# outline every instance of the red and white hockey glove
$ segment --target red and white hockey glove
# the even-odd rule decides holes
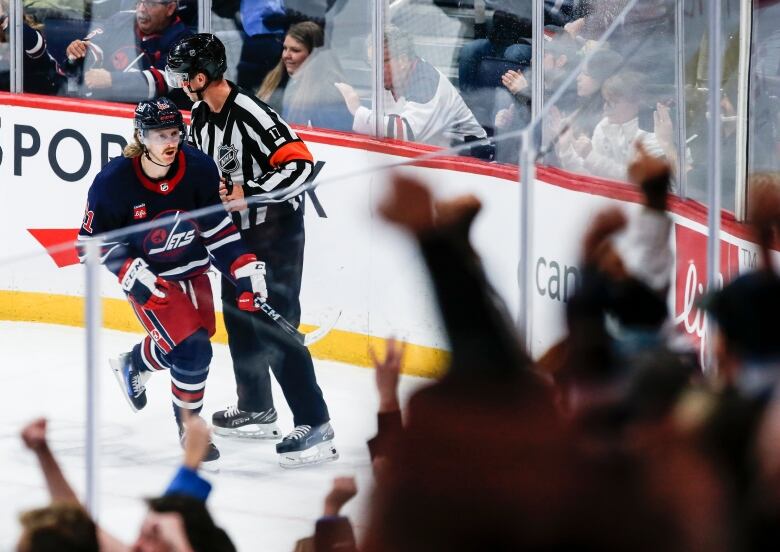
[[[261,304],[267,300],[268,296],[267,288],[265,278],[266,271],[264,262],[258,261],[255,255],[251,254],[245,254],[236,259],[231,266],[231,274],[236,281],[237,293],[237,301],[239,309],[252,312],[260,310]]]
[[[148,263],[140,258],[126,260],[119,273],[119,280],[123,290],[132,297],[134,301],[144,308],[152,310],[163,307],[168,304],[169,299],[167,291],[171,288],[169,282],[153,273],[148,267]]]

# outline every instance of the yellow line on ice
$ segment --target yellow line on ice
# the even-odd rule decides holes
[[[44,323],[80,327],[84,327],[84,298],[73,296],[21,291],[0,291],[0,320]],[[310,348],[313,357],[320,359],[337,361],[364,367],[371,367],[369,347],[373,347],[381,357],[384,353],[384,339],[355,332],[334,329],[323,339]],[[449,353],[440,349],[407,343],[403,373],[411,375],[426,377],[438,377],[443,373],[449,358]],[[141,334],[141,328],[127,302],[119,299],[103,298],[103,328]],[[221,314],[217,311],[217,331],[212,340],[217,343],[227,344],[227,336]],[[313,330],[314,326],[302,324],[300,329],[305,332]]]

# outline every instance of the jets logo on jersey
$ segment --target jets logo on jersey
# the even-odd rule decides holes
[[[238,149],[231,144],[229,145],[221,145],[218,149],[218,163],[220,170],[224,173],[234,173],[240,169],[240,162],[238,158]]]
[[[172,262],[184,255],[189,245],[193,243],[198,235],[198,228],[192,220],[183,220],[179,217],[183,213],[175,211],[167,211],[157,216],[154,220],[161,220],[166,219],[167,223],[158,228],[150,230],[144,238],[143,247],[146,254],[150,257]]]

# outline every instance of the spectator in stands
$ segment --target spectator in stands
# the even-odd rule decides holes
[[[776,331],[780,309],[780,278],[772,264],[770,247],[780,228],[780,181],[775,173],[752,175],[748,218],[752,223],[761,251],[761,264],[733,280],[722,289],[705,297],[701,304],[716,321],[717,332],[706,339],[714,339],[721,385],[716,388],[691,390],[683,399],[679,408],[679,423],[688,437],[716,462],[730,485],[729,492],[733,521],[738,529],[737,550],[775,550],[780,543],[777,529],[780,503],[777,487],[780,463],[777,445],[780,426],[778,392],[780,388],[780,342]]]
[[[384,62],[385,110],[387,114],[381,126],[387,137],[425,143],[445,147],[457,146],[472,141],[485,139],[487,135],[454,87],[443,74],[432,65],[416,55],[411,35],[391,25],[385,30],[384,43]],[[352,87],[343,82],[336,85],[343,95],[349,110],[354,116],[353,131],[365,134],[373,133],[375,114],[368,108],[361,106],[359,97]],[[476,151],[473,147],[472,154],[481,157],[489,155],[484,150]]]
[[[689,368],[668,378],[659,359],[664,358],[678,367],[677,355],[670,353],[664,328],[669,316],[666,301],[675,259],[670,244],[672,221],[666,211],[671,171],[669,163],[649,155],[640,147],[637,158],[628,169],[631,180],[642,191],[643,207],[630,218],[615,206],[598,214],[584,235],[580,279],[576,294],[567,301],[567,318],[566,359],[555,375],[564,414],[578,429],[591,446],[603,450],[622,446],[621,434],[630,420],[626,400],[641,365],[650,383],[638,390],[629,407],[648,413],[656,408],[668,410],[671,400],[655,391],[656,374],[663,376],[663,384],[672,381],[672,393],[679,393],[693,370]],[[622,232],[622,241],[613,239]]]
[[[530,122],[531,106],[531,92],[529,83],[522,71],[508,70],[501,78],[502,88],[496,91],[494,124],[496,136],[518,130]],[[561,27],[546,25],[544,36],[544,88],[546,96],[557,91],[560,83],[567,75],[576,61],[578,54],[578,45]],[[514,139],[498,139],[496,145],[496,160],[503,162],[518,163],[519,138]],[[555,110],[561,106],[568,112],[572,103],[571,94],[567,93],[557,102]]]
[[[210,432],[204,421],[199,416],[189,416],[185,422],[184,460],[162,497],[149,500],[149,512],[141,527],[133,550],[197,550],[220,552],[235,552],[235,548],[224,531],[215,525],[205,507],[205,502],[211,490],[211,485],[197,474],[210,442]],[[52,506],[21,515],[25,530],[19,544],[39,542],[50,546],[47,548],[19,548],[25,552],[36,552],[46,550],[99,550],[103,550],[126,551],[128,547],[93,523],[79,501],[48,445],[46,419],[38,419],[30,423],[23,429],[21,437],[26,447],[36,455],[52,500]],[[83,548],[74,546],[75,538]]]
[[[302,125],[346,131],[352,131],[352,117],[341,94],[334,83],[344,81],[344,75],[337,58],[331,51],[322,49],[323,43],[323,30],[316,22],[307,22],[293,24],[285,35],[282,57],[278,64],[264,79],[257,96],[268,104],[289,122]]]
[[[99,550],[96,525],[87,513],[80,505],[66,502],[56,502],[46,507],[27,511],[20,516],[20,520],[22,527],[22,533],[17,544],[16,552],[47,552],[56,550],[66,552],[98,552]]]
[[[405,343],[400,344],[393,338],[386,340],[386,356],[381,361],[372,347],[369,351],[375,371],[375,379],[379,400],[379,405],[377,415],[377,435],[367,442],[376,476],[376,466],[395,449],[402,427],[402,418],[398,391],[398,387],[405,348]]]
[[[575,36],[587,39],[598,39],[621,13],[628,4],[630,0],[581,0],[574,11],[576,19],[566,24],[566,30]],[[621,31],[616,36],[616,41],[625,44],[629,41],[639,39],[644,35],[669,27],[666,18],[672,15],[673,10],[669,9],[670,3],[666,0],[639,0],[634,8],[627,13]]]
[[[666,154],[655,134],[640,129],[638,121],[642,77],[639,73],[625,72],[606,79],[602,91],[604,102],[604,118],[596,125],[592,137],[581,135],[577,137],[570,131],[563,132],[558,143],[558,155],[565,169],[605,178],[625,181],[627,177],[627,168],[634,155],[636,143],[641,143],[649,154],[660,157]]]
[[[450,367],[443,379],[415,393],[407,406],[407,424],[389,458],[386,475],[379,479],[365,549],[373,551],[482,550],[725,550],[729,529],[724,517],[722,486],[704,455],[685,444],[667,443],[661,448],[637,454],[621,446],[616,434],[608,441],[615,453],[606,455],[584,445],[578,427],[564,427],[552,411],[552,396],[520,346],[505,307],[488,284],[478,257],[467,239],[480,205],[473,195],[435,203],[429,191],[410,178],[397,177],[390,197],[379,209],[385,217],[413,234],[428,265],[452,352]],[[708,509],[698,517],[685,516],[692,503]],[[602,237],[616,227],[611,223],[596,233]]]
[[[570,119],[576,134],[583,134],[587,136],[592,136],[596,126],[603,117],[604,113],[604,98],[602,92],[602,86],[607,79],[615,75],[620,71],[624,61],[621,55],[609,49],[603,48],[593,53],[583,69],[577,76],[576,84],[577,100],[575,104],[561,107],[564,112],[572,115]]]
[[[495,89],[500,86],[499,78],[501,74],[511,67],[516,70],[530,65],[532,51],[530,42],[531,38],[532,3],[527,0],[497,0],[489,4],[494,10],[492,18],[488,23],[486,36],[478,37],[464,45],[460,50],[458,57],[458,83],[465,102],[482,125],[491,128],[494,114],[493,105]]]
[[[140,552],[160,550],[218,552],[236,552],[235,548],[225,531],[215,524],[203,500],[188,495],[168,492],[163,496],[147,500],[149,510],[143,522],[133,549]]]
[[[283,110],[283,95],[290,78],[297,71],[316,48],[321,48],[324,43],[324,35],[321,27],[313,22],[303,22],[291,26],[285,35],[281,57],[276,66],[265,76],[257,93],[257,97],[262,100],[280,114]]]
[[[604,114],[602,88],[604,81],[618,72],[623,64],[623,57],[606,47],[593,52],[583,70],[577,76],[574,92],[567,90],[567,95],[552,108],[544,123],[544,143],[549,144],[546,162],[554,166],[564,166],[557,154],[560,150],[558,142],[561,138],[566,142],[568,133],[576,137],[583,136],[591,138],[596,126],[601,120]]]
[[[266,77],[275,67],[283,52],[283,42],[286,30],[294,24],[306,21],[313,21],[323,28],[327,12],[334,4],[336,0],[240,0],[241,24],[247,36],[243,43],[237,69],[236,83],[246,90],[257,90]],[[220,11],[225,16],[226,7],[232,6],[234,2],[223,2]]]
[[[350,520],[341,513],[343,506],[357,494],[357,489],[355,479],[351,477],[338,477],[333,480],[332,487],[324,501],[323,515],[316,522],[313,544],[315,552],[357,552],[356,541]]]
[[[64,75],[57,63],[48,52],[42,26],[30,14],[25,14],[23,20],[23,35],[24,63],[23,68],[24,74],[23,91],[42,94],[53,94],[57,92],[64,81]],[[0,0],[0,44],[8,44],[9,9],[8,0]],[[0,76],[0,90],[9,90],[9,74],[4,72]]]
[[[673,3],[668,0],[638,0],[634,7],[626,13],[609,38],[610,43],[628,60],[627,68],[648,75],[652,75],[651,81],[655,83],[666,83],[670,84],[674,82],[674,65],[668,62],[675,54],[674,42]],[[577,9],[577,19],[567,24],[565,28],[579,40],[586,42],[586,48],[594,44],[614,22],[627,6],[629,0],[582,0]]]
[[[182,38],[192,33],[177,15],[177,0],[138,0],[135,11],[117,13],[102,25],[95,28],[83,39],[74,40],[66,49],[67,60],[66,65],[71,71],[84,65],[82,94],[97,99],[132,102],[168,95],[182,108],[189,108],[191,104],[180,90],[169,93],[163,74],[170,47]]]
[[[286,23],[284,6],[282,0],[241,0],[240,5],[241,22],[247,36],[244,40],[237,68],[237,84],[247,90],[255,90],[265,77],[274,67],[282,54],[284,34]]]

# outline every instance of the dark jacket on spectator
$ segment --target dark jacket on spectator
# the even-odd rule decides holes
[[[53,94],[57,92],[64,81],[64,75],[59,66],[49,53],[47,49],[47,44],[43,33],[32,27],[27,21],[23,24],[24,72],[23,91],[41,94]],[[0,69],[0,90],[10,90],[9,73]]]
[[[94,68],[102,68],[111,72],[112,86],[106,89],[91,89],[92,97],[98,99],[133,102],[168,94],[168,89],[164,77],[164,69],[171,46],[192,32],[177,16],[163,32],[157,34],[143,35],[136,24],[134,11],[119,12],[104,24],[93,29],[85,39],[90,41],[97,49],[96,53],[90,50],[85,60],[84,71]],[[181,107],[190,107],[182,91],[171,91],[170,97]],[[91,92],[88,88],[82,92]]]

